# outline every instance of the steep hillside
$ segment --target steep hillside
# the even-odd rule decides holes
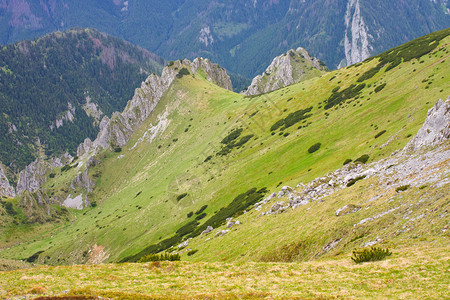
[[[305,49],[300,47],[295,50],[291,49],[286,53],[275,58],[262,75],[259,75],[255,77],[250,85],[243,93],[246,95],[254,95],[266,93],[289,85],[295,83],[312,78],[321,74],[326,70],[325,64],[316,58],[311,57]]]
[[[251,78],[262,72],[275,56],[300,46],[305,48],[314,56],[322,60],[332,69],[340,65],[349,65],[428,33],[450,27],[449,4],[447,0],[373,1],[368,0],[308,1],[280,0],[276,1],[268,0],[251,1],[235,0],[224,3],[210,0],[143,1],[131,0],[58,1],[50,0],[33,1],[29,0],[5,0],[0,5],[1,43],[10,43],[23,39],[36,37],[49,32],[68,29],[77,26],[94,28],[121,37],[169,59],[208,57],[233,72]]]
[[[135,88],[151,73],[161,73],[163,60],[150,52],[94,30],[76,30],[54,33],[33,41],[26,41],[8,45],[0,49],[0,111],[2,115],[0,122],[0,161],[10,170],[9,179],[17,183],[17,173],[41,155],[60,155],[67,152],[74,156],[78,145],[87,137],[94,138],[99,129],[99,124],[103,116],[110,116],[115,111],[124,109],[126,103],[132,96]]]
[[[429,109],[439,100],[449,97],[449,29],[413,41],[356,65],[322,75],[263,95],[251,97],[237,94],[216,85],[224,75],[219,67],[208,64],[193,70],[197,63],[186,61],[169,63],[160,79],[173,78],[149,115],[124,142],[102,147],[80,153],[78,160],[62,168],[55,168],[34,198],[58,196],[67,207],[87,198],[91,205],[81,210],[48,205],[49,214],[59,215],[60,229],[47,232],[45,226],[30,225],[22,218],[26,204],[22,198],[5,200],[10,203],[7,215],[21,226],[6,225],[1,233],[3,249],[0,254],[4,258],[24,258],[46,264],[65,264],[110,261],[134,261],[146,254],[170,249],[175,252],[182,241],[183,259],[207,261],[285,261],[284,252],[294,248],[291,260],[308,260],[336,255],[373,242],[403,248],[416,236],[420,243],[445,238],[447,219],[443,208],[448,204],[448,141],[432,152],[427,177],[438,179],[427,182],[403,171],[426,157],[390,156],[405,146],[423,125]],[[152,102],[154,93],[146,94],[145,89],[135,92],[142,100]],[[227,220],[230,216],[242,223],[227,230]],[[372,165],[367,169],[360,164],[351,163],[338,172],[349,159]],[[277,204],[275,199],[264,200],[275,191],[284,203]],[[288,200],[308,193],[308,188],[315,193],[292,203]],[[117,115],[111,124],[129,126]],[[342,216],[336,210],[356,212]],[[152,85],[148,83],[159,78],[151,77],[142,86]],[[16,234],[18,230],[26,231],[27,237]],[[188,248],[199,251],[188,256]],[[255,204],[262,201],[259,210],[253,209]],[[331,188],[317,188],[327,182]],[[125,110],[134,110],[131,101]],[[400,177],[387,174],[391,170]]]

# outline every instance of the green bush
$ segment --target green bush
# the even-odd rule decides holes
[[[343,164],[344,165],[348,164],[353,161],[352,160],[352,159],[346,159]]]
[[[198,215],[202,213],[208,206],[209,205],[203,205],[200,209],[195,212],[196,215]]]
[[[347,187],[349,187],[353,185],[358,181],[363,179],[367,176],[366,175],[362,175],[350,180],[347,184]]]
[[[386,85],[386,83],[384,83],[380,85],[375,88],[374,91],[377,93],[383,89],[384,89],[384,88]]]
[[[274,131],[281,127],[288,128],[301,121],[311,116],[311,114],[307,114],[312,110],[313,106],[310,107],[305,109],[301,109],[289,114],[286,118],[281,119],[276,122],[271,126],[270,131]]]
[[[326,100],[327,104],[323,108],[328,109],[341,103],[342,103],[347,100],[353,98],[357,96],[361,93],[361,90],[365,88],[365,83],[364,83],[357,85],[353,84],[351,85],[347,88],[341,91],[333,91],[331,96]]]
[[[386,131],[387,130],[382,130],[382,131],[378,133],[375,135],[375,139],[379,137],[385,133]]]
[[[309,154],[310,153],[313,153],[319,150],[321,146],[321,143],[317,143],[313,145],[308,149]]]
[[[411,185],[402,185],[404,186],[397,187],[395,191],[398,193],[399,192],[407,190],[410,186]]]
[[[196,220],[200,220],[204,218],[204,216],[205,218],[207,214],[206,213],[202,213],[198,215],[197,215],[195,219]]]
[[[180,261],[180,259],[181,259],[179,254],[174,254],[165,253],[161,254],[151,254],[144,256],[137,261],[143,263],[143,262],[162,261]]]
[[[184,67],[178,72],[179,73],[175,76],[179,79],[180,79],[185,75],[189,75],[190,73],[188,69]]]
[[[193,216],[193,212],[192,211],[187,214],[187,218],[189,218]]]
[[[12,215],[17,215],[17,213],[14,209],[13,204],[10,202],[2,202],[2,203],[7,214]]]
[[[242,128],[238,128],[233,130],[220,142],[223,144],[228,144],[237,139],[241,134],[243,130]]]
[[[117,153],[122,151],[122,148],[118,146],[114,147],[114,152],[116,152]]]
[[[355,160],[355,162],[360,162],[364,164],[369,160],[370,156],[366,154],[363,155]]]
[[[198,250],[191,250],[186,254],[189,256],[191,256],[198,252]]]
[[[183,193],[179,195],[176,197],[176,200],[179,201],[186,197],[188,194],[189,193]]]
[[[199,223],[198,224],[197,220],[194,220],[190,222],[179,228],[175,233],[181,237],[182,237],[190,233],[197,227]]]
[[[371,248],[365,248],[358,250],[354,250],[351,259],[356,263],[368,262],[373,261],[379,261],[392,254],[387,248],[383,249],[379,247],[373,247]]]

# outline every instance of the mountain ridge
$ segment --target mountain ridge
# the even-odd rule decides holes
[[[75,27],[93,27],[133,42],[168,59],[207,57],[218,63],[230,71],[251,78],[261,73],[274,57],[300,46],[306,48],[314,56],[322,60],[332,69],[362,61],[370,55],[374,55],[428,33],[450,27],[450,8],[447,0],[380,1],[376,3],[367,0],[311,1],[282,0],[278,1],[264,0],[253,2],[235,0],[228,3],[220,3],[209,0],[196,1],[190,0],[179,0],[164,4],[154,1],[139,2],[135,0],[83,1],[64,1],[43,0],[38,4],[23,0],[5,0],[0,8],[4,13],[0,21],[5,25],[0,37],[2,44],[28,38],[33,38],[47,32]]]

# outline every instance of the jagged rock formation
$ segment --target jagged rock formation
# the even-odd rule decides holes
[[[295,50],[291,49],[286,53],[275,58],[262,75],[258,75],[253,79],[251,85],[243,93],[246,95],[255,95],[269,92],[310,78],[319,75],[321,72],[327,70],[324,64],[316,58],[313,57],[304,49],[300,47]]]
[[[42,183],[46,181],[47,177],[46,178],[47,172],[53,168],[65,166],[64,165],[68,162],[72,161],[73,157],[66,153],[62,157],[58,158],[53,158],[49,160],[44,160],[43,158],[39,158],[30,164],[23,170],[19,174],[19,179],[17,185],[17,194],[20,195],[25,191],[32,193],[38,191]]]
[[[216,64],[211,63],[208,59],[196,58],[192,63],[188,60],[171,62],[163,70],[161,77],[155,74],[150,75],[141,85],[141,88],[136,89],[134,97],[128,102],[126,107],[122,113],[115,112],[110,119],[104,116],[100,124],[100,131],[93,142],[88,138],[77,148],[77,155],[82,156],[90,152],[97,153],[99,150],[117,146],[121,147],[126,144],[134,131],[142,125],[154,109],[175,78],[181,68],[186,67],[194,74],[200,69],[205,70],[208,80],[213,83],[229,90],[232,90],[231,80],[226,71]]]
[[[417,150],[425,146],[433,146],[438,144],[445,140],[450,138],[450,96],[444,103],[441,99],[427,112],[427,118],[424,123],[424,124],[413,139],[411,140],[405,148],[406,151],[412,151]]]
[[[347,5],[347,9],[345,17],[345,24],[346,28],[345,33],[344,47],[347,66],[352,64],[360,62],[369,57],[371,52],[372,52],[373,48],[369,43],[373,38],[368,32],[367,26],[361,14],[360,4],[359,0],[350,0]]]
[[[0,196],[13,197],[17,196],[16,195],[14,187],[11,186],[3,168],[2,164],[0,162]]]

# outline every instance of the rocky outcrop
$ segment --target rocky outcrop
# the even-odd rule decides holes
[[[14,187],[11,186],[9,181],[6,175],[6,173],[1,163],[0,164],[0,196],[13,197],[17,196],[16,195]]]
[[[40,189],[42,183],[47,180],[46,173],[53,168],[65,166],[64,165],[72,161],[73,157],[66,153],[61,157],[57,158],[53,158],[49,160],[44,160],[43,158],[39,158],[30,164],[23,170],[19,174],[19,178],[17,186],[17,194],[20,195],[25,191],[33,193]]]
[[[434,146],[440,143],[445,140],[450,138],[450,96],[444,103],[441,99],[427,112],[427,117],[422,128],[418,132],[414,138],[409,142],[405,148],[405,151],[414,151],[426,146]]]
[[[190,66],[191,72],[196,73],[198,69],[202,69],[206,72],[207,76],[207,80],[221,87],[231,91],[232,89],[232,85],[231,80],[225,69],[221,68],[218,64],[214,64],[208,59],[201,58],[197,58],[192,61],[192,63],[188,60],[183,61],[184,64]]]
[[[134,97],[128,102],[123,112],[115,112],[110,118],[104,117],[100,123],[100,130],[95,140],[86,139],[77,149],[77,155],[82,156],[88,153],[96,153],[102,149],[119,146],[122,147],[126,144],[135,130],[140,127],[143,123],[150,115],[178,74],[181,68],[186,67],[190,69],[191,73],[196,73],[200,68],[206,72],[208,81],[230,90],[232,90],[231,81],[226,71],[216,64],[211,63],[208,59],[196,58],[192,63],[188,60],[172,62],[164,68],[161,77],[155,74],[150,75],[142,84],[140,88],[136,89]]]
[[[313,57],[304,49],[300,47],[295,50],[290,50],[286,53],[275,58],[262,75],[258,75],[253,79],[251,85],[243,93],[246,95],[255,95],[269,92],[310,78],[319,75],[321,72],[326,70],[325,65],[316,58]]]
[[[344,42],[344,47],[346,60],[346,64],[349,65],[360,62],[369,57],[371,52],[373,49],[370,45],[369,40],[373,40],[373,37],[368,33],[368,29],[361,14],[360,4],[359,0],[349,0],[345,17],[345,26],[346,26]]]

